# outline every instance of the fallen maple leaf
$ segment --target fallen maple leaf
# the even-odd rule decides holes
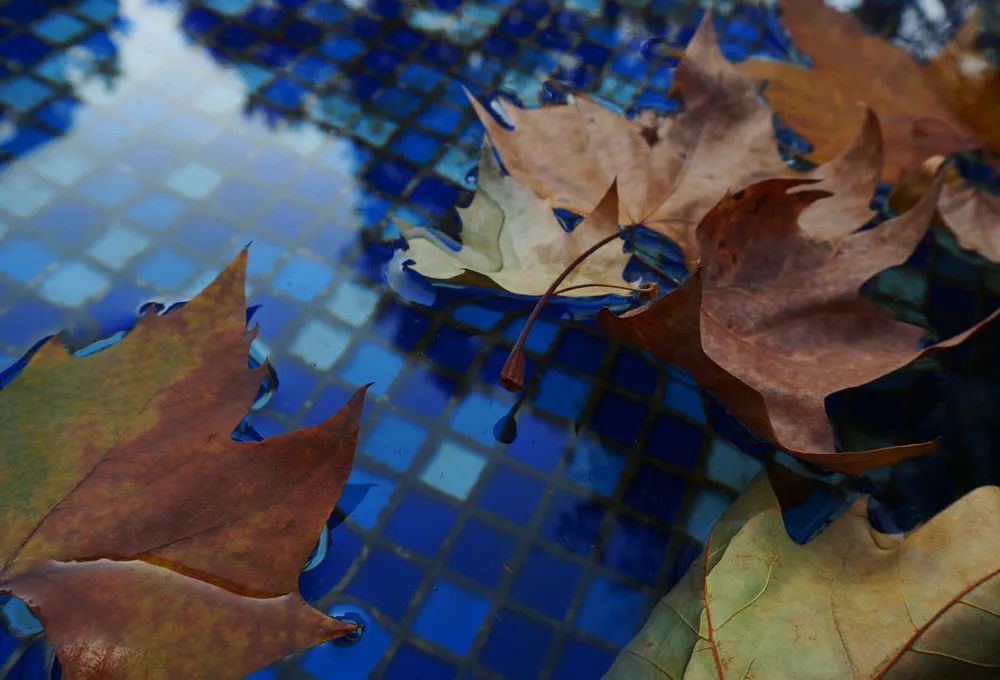
[[[862,223],[872,216],[869,204],[881,170],[882,146],[877,119],[860,109],[850,131],[857,136],[838,141],[842,155],[827,165],[802,174],[787,167],[778,153],[770,109],[761,101],[754,80],[740,74],[719,50],[710,12],[703,19],[673,76],[674,87],[684,96],[685,112],[658,121],[645,116],[632,121],[584,97],[577,97],[569,104],[532,109],[504,107],[514,129],[505,129],[472,95],[468,96],[511,175],[556,206],[587,214],[617,177],[620,196],[619,223],[640,223],[677,241],[692,268],[698,258],[694,226],[727,190],[738,190],[760,180],[779,177],[805,177],[825,180],[824,188],[832,194],[802,219],[804,227],[824,223],[822,212],[834,212],[850,216],[852,223]]]
[[[657,606],[643,629],[616,659],[605,680],[695,680],[701,678],[996,678],[1000,663],[1000,487],[988,486],[972,491],[906,537],[881,534],[868,524],[864,497],[808,544],[799,546],[786,534],[779,505],[765,475],[761,475],[713,529],[703,553],[682,580]]]
[[[975,251],[995,262],[1000,262],[1000,195],[991,194],[979,188],[964,186],[958,174],[951,169],[937,206],[937,212],[941,222],[951,231],[962,248]],[[919,166],[913,166],[904,170],[890,197],[890,202],[896,210],[905,210],[914,204],[930,185],[934,175],[946,159],[938,155],[929,159]]]
[[[1000,155],[1000,70],[975,47],[980,19],[980,13],[977,7],[943,50],[930,61],[929,67],[939,94],[955,116],[964,123],[982,139],[985,147]]]
[[[479,166],[478,189],[470,205],[458,210],[462,223],[462,244],[450,243],[442,233],[400,223],[400,230],[408,245],[407,257],[413,261],[412,268],[426,277],[460,284],[502,288],[513,293],[535,296],[542,295],[563,270],[588,248],[617,229],[618,200],[616,186],[604,187],[604,199],[570,232],[563,228],[549,204],[513,178],[503,174],[488,143],[484,143]],[[571,296],[593,295],[595,286],[622,288],[628,286],[622,275],[630,257],[621,247],[600,249],[574,269],[565,280],[567,290],[563,294]]]
[[[906,166],[918,164],[929,157],[983,146],[983,130],[992,129],[992,144],[996,144],[998,107],[991,113],[974,108],[1000,96],[997,90],[991,92],[988,78],[981,82],[967,71],[969,48],[965,41],[945,50],[930,67],[920,64],[909,52],[869,33],[848,13],[829,8],[822,0],[795,0],[781,3],[782,21],[796,43],[810,58],[814,67],[806,68],[784,61],[753,59],[739,65],[740,72],[766,82],[765,98],[789,126],[805,136],[814,146],[809,158],[820,163],[832,159],[853,135],[862,117],[856,105],[862,102],[874,110],[882,123],[886,147],[885,180],[894,181]]]
[[[41,619],[68,678],[239,678],[292,652],[350,633],[355,627],[330,618],[309,606],[297,593],[298,576],[338,498],[352,465],[365,389],[360,389],[338,413],[316,426],[254,443],[238,443],[229,436],[253,401],[267,367],[247,370],[247,352],[256,330],[246,331],[244,291],[245,251],[187,305],[162,317],[148,312],[122,341],[82,359],[70,355],[56,336],[41,346],[20,375],[0,392],[0,456],[6,480],[0,492],[0,591],[23,599]]]
[[[939,349],[955,346],[997,314],[957,336],[918,351],[923,329],[894,320],[882,309],[859,295],[859,286],[882,269],[903,263],[923,236],[932,217],[944,177],[941,172],[926,195],[909,211],[872,229],[829,239],[811,237],[796,225],[799,214],[823,195],[804,186],[802,180],[768,180],[726,197],[704,217],[697,230],[703,265],[682,287],[650,305],[617,316],[603,309],[598,321],[618,335],[649,350],[655,357],[686,369],[759,436],[766,437],[797,457],[853,475],[869,467],[891,464],[933,450],[934,442],[847,453],[837,452],[824,404],[827,395],[869,382]]]

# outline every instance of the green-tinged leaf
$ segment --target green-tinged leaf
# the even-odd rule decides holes
[[[364,393],[361,389],[340,412],[318,425],[259,442],[237,443],[230,434],[252,403],[266,369],[247,370],[247,352],[255,331],[246,331],[244,288],[245,251],[189,304],[164,316],[148,312],[122,341],[82,358],[72,357],[56,337],[41,346],[20,375],[0,392],[0,462],[6,479],[0,490],[0,591],[24,599],[45,625],[67,678],[239,678],[290,653],[351,632],[353,626],[332,619],[304,603],[298,592],[298,576],[343,488],[352,465]]]
[[[450,243],[438,232],[402,224],[400,229],[408,244],[407,256],[414,261],[412,268],[426,277],[466,285],[497,287],[518,294],[540,296],[576,257],[617,228],[618,200],[614,185],[587,217],[569,233],[562,227],[548,203],[511,177],[503,174],[490,147],[484,144],[479,167],[479,187],[471,204],[458,210],[462,221],[461,244]],[[564,282],[564,288],[594,284],[626,285],[623,273],[629,257],[618,242],[600,249],[577,266]],[[565,291],[568,296],[591,296],[608,292],[597,286]]]
[[[870,527],[862,498],[810,543],[798,546],[785,532],[780,510],[765,476],[757,479],[737,511],[731,510],[710,537],[705,553],[683,581],[661,601],[639,636],[625,648],[606,677],[625,680],[703,679],[952,678],[997,678],[1000,669],[1000,487],[982,487],[970,493],[906,537],[881,534]],[[731,524],[743,519],[746,523],[735,533]]]

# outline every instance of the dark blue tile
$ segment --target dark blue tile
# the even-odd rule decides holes
[[[395,196],[400,195],[416,174],[416,170],[406,163],[389,159],[382,159],[371,164],[363,176],[364,180],[373,184],[379,189],[387,194]]]
[[[429,417],[435,417],[441,414],[458,387],[456,381],[425,367],[416,367],[394,386],[391,399],[394,404]]]
[[[588,556],[597,544],[601,524],[605,511],[603,506],[566,491],[558,491],[551,500],[541,530],[545,537],[571,551]]]
[[[417,679],[426,680],[452,680],[456,675],[457,671],[454,666],[409,644],[404,644],[397,651],[385,672],[383,676],[384,680],[413,680]]]
[[[571,638],[566,644],[559,658],[553,676],[553,680],[600,680],[610,667],[615,657],[614,653],[604,648],[578,638]]]
[[[470,517],[466,522],[455,541],[446,560],[448,567],[453,570],[475,580],[490,589],[497,584],[504,573],[504,565],[508,563],[516,547],[517,540],[508,533],[493,528],[476,518]]]
[[[395,152],[418,164],[424,164],[430,161],[436,153],[440,142],[434,137],[411,130],[407,130],[397,137],[392,147]]]
[[[456,508],[419,491],[412,491],[406,495],[390,517],[384,529],[384,534],[401,545],[429,557],[433,557],[448,534],[458,513]]]
[[[555,423],[528,410],[523,410],[516,415],[517,429],[517,437],[505,447],[504,453],[522,462],[543,471],[553,470],[561,458],[569,438],[569,430],[564,423]]]
[[[279,359],[273,363],[278,376],[278,388],[268,407],[277,409],[288,416],[299,411],[318,383],[316,373],[300,367],[297,363],[291,360],[283,360]]]
[[[30,34],[22,33],[3,41],[0,45],[0,58],[23,68],[34,63],[47,54],[51,48],[43,41]]]
[[[328,418],[334,414],[347,402],[353,391],[337,386],[329,386],[323,390],[316,399],[303,420],[305,425],[314,425]]]
[[[411,202],[419,206],[432,214],[441,216],[446,214],[454,207],[461,192],[459,188],[450,182],[441,179],[435,176],[423,178],[412,191],[409,197]]]
[[[264,96],[269,100],[274,103],[289,109],[296,109],[300,107],[307,92],[305,87],[290,78],[282,77],[276,80],[264,90]]]
[[[466,371],[476,355],[481,344],[481,339],[448,326],[442,326],[432,338],[426,352],[427,356],[436,361],[440,364],[460,373]]]
[[[62,315],[54,308],[38,300],[25,300],[12,305],[0,317],[0,336],[9,344],[25,350],[39,340],[60,330],[60,322]]]
[[[614,569],[646,583],[653,584],[659,569],[663,562],[670,539],[669,532],[626,517],[619,517],[614,530],[604,552],[606,563]]]
[[[604,436],[630,446],[639,440],[640,433],[648,412],[648,408],[646,404],[606,391],[601,397],[591,417],[590,424],[595,431]]]
[[[553,629],[547,625],[508,609],[501,609],[497,614],[488,638],[479,656],[480,662],[507,677],[516,679],[537,677],[547,654],[554,635]]]
[[[582,573],[582,567],[541,548],[535,545],[519,568],[511,590],[512,595],[517,601],[561,621],[568,610]]]
[[[595,373],[603,361],[608,344],[606,339],[575,329],[567,329],[562,336],[552,355],[553,359],[557,362],[585,373]]]
[[[696,426],[669,414],[660,414],[655,419],[647,440],[646,449],[651,455],[684,468],[691,468],[696,462],[701,449],[704,433],[701,427]]]
[[[625,493],[625,503],[668,524],[677,521],[685,494],[685,485],[682,479],[652,466],[643,465],[632,480]]]
[[[428,60],[436,63],[442,66],[451,67],[462,59],[462,53],[460,48],[438,39],[430,41],[423,51],[423,56]]]
[[[389,42],[397,49],[406,52],[413,50],[423,42],[424,36],[420,33],[406,26],[401,26],[392,32],[388,37]]]
[[[35,216],[32,221],[34,225],[49,234],[57,236],[60,241],[68,243],[76,242],[89,228],[96,224],[101,217],[101,213],[86,203],[69,198],[65,198],[56,201]]]
[[[459,656],[467,654],[490,608],[489,600],[482,595],[475,593],[444,578],[439,577],[434,582],[421,607],[413,628],[418,635],[439,645]]]
[[[260,324],[263,337],[277,337],[280,331],[288,322],[299,314],[299,308],[289,300],[262,293],[254,293],[251,299],[251,304],[258,307],[253,322]],[[253,259],[253,254],[251,254],[251,262]]]
[[[413,349],[422,338],[430,324],[430,319],[413,307],[404,307],[393,302],[389,301],[381,307],[375,320],[373,331],[380,337],[404,349]]]
[[[387,115],[398,118],[406,118],[412,115],[420,105],[421,101],[416,95],[395,87],[386,87],[373,100],[373,104],[381,111]]]
[[[482,508],[506,518],[514,523],[527,524],[533,515],[545,486],[542,481],[519,472],[507,465],[498,465],[492,471],[488,479],[482,483],[478,504]]]
[[[652,362],[635,352],[627,350],[621,350],[615,358],[612,370],[612,378],[615,384],[625,387],[646,397],[651,396],[656,388],[660,373]]]
[[[442,135],[450,135],[461,121],[464,114],[456,109],[450,107],[437,104],[432,104],[422,113],[418,116],[417,121],[420,125],[432,131],[440,133]]]
[[[359,598],[375,606],[394,619],[398,619],[403,615],[421,580],[421,570],[414,564],[382,548],[374,548],[345,590],[346,594]]]
[[[386,73],[392,72],[402,61],[402,57],[394,52],[388,50],[375,48],[366,51],[363,58],[363,63],[369,68],[375,71]]]

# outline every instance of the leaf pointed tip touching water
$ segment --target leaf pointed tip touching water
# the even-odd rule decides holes
[[[194,300],[164,315],[146,314],[121,341],[84,358],[71,357],[57,341],[44,344],[17,378],[0,391],[0,457],[20,496],[0,493],[0,590],[25,599],[43,622],[68,678],[241,677],[283,656],[354,630],[310,607],[297,592],[298,575],[343,488],[352,465],[365,389],[358,390],[340,411],[318,425],[257,442],[235,442],[230,435],[257,394],[261,372],[247,369],[247,350],[255,332],[246,330],[244,283],[245,249]]]

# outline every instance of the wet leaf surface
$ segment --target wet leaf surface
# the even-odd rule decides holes
[[[931,220],[945,176],[941,173],[926,195],[910,211],[870,229],[833,238],[814,238],[798,226],[799,215],[823,196],[799,180],[768,180],[725,198],[701,221],[697,231],[703,265],[680,289],[645,307],[619,315],[604,310],[599,321],[617,335],[648,349],[656,358],[684,367],[751,429],[802,459],[851,474],[925,453],[935,448],[931,442],[854,452],[838,452],[824,401],[832,393],[869,382],[930,353],[956,345],[989,320],[937,344],[918,350],[923,329],[892,319],[887,312],[859,295],[860,285],[883,269],[903,263],[920,241]],[[830,233],[846,232],[843,224],[832,224]]]
[[[23,598],[44,623],[68,678],[238,678],[288,654],[351,632],[353,627],[330,618],[306,604],[298,594],[298,576],[338,498],[352,465],[365,389],[359,390],[342,410],[316,426],[258,442],[235,442],[230,435],[253,401],[266,367],[247,370],[247,352],[256,331],[246,331],[244,289],[245,251],[189,304],[162,317],[148,312],[123,340],[85,358],[71,357],[56,336],[41,346],[20,375],[0,392],[0,455],[7,478],[0,493],[0,591]]]
[[[680,583],[659,603],[643,629],[619,656],[606,678],[631,680],[717,678],[895,678],[936,677],[992,678],[1000,667],[1000,576],[996,556],[1000,549],[1000,487],[982,487],[965,496],[907,536],[880,534],[869,525],[864,497],[805,546],[797,544],[786,534],[779,505],[765,474],[760,476],[716,525],[701,556]]]

